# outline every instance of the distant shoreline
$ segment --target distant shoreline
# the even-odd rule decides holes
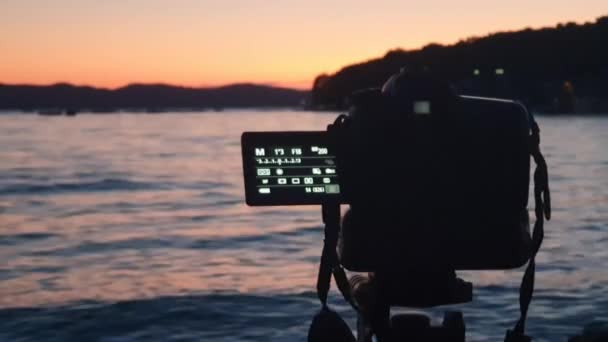
[[[309,92],[293,89],[252,84],[237,84],[214,88],[193,88],[174,86],[162,84],[134,84],[113,90],[62,83],[48,86],[22,85],[10,85],[0,84],[0,110],[38,111],[52,116],[56,112],[72,111],[79,112],[94,112],[101,113],[114,112],[122,110],[139,111],[151,113],[169,111],[200,110],[208,110],[221,111],[228,108],[297,108],[305,106],[309,100]]]
[[[309,113],[315,113],[331,115],[337,115],[346,111],[342,110],[319,110],[297,107],[239,107],[237,108],[226,108],[221,111],[201,108],[160,110],[152,112],[147,112],[141,109],[120,109],[113,111],[102,112],[85,110],[77,113],[79,115],[161,115],[170,114],[168,115],[190,114],[214,114],[221,115],[224,113],[230,113],[250,111],[259,112],[274,112],[278,111],[289,112],[296,114],[304,112]],[[532,110],[534,116],[557,117],[608,117],[608,112],[577,112],[563,113],[536,111]],[[17,109],[0,109],[0,115],[31,115],[48,116],[35,111],[24,111]],[[63,117],[68,116],[63,113],[56,115],[47,115],[51,117]],[[254,115],[257,113],[249,113]]]

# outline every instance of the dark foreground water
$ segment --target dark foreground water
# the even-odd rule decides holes
[[[322,237],[318,207],[249,208],[244,205],[239,138],[243,130],[323,129],[335,115],[300,112],[272,112],[232,111],[219,113],[139,115],[134,114],[80,115],[74,118],[27,115],[0,115],[0,341],[56,340],[99,341],[199,340],[204,341],[304,341],[311,316],[319,307],[314,290]],[[540,117],[544,151],[549,163],[554,203],[554,218],[546,228],[546,238],[538,259],[537,288],[527,327],[537,341],[562,341],[588,323],[608,320],[608,118],[586,117]],[[500,340],[517,317],[521,270],[504,272],[468,272],[460,275],[475,283],[475,302],[457,307],[464,310],[470,341]],[[353,324],[353,315],[334,292],[332,302]]]

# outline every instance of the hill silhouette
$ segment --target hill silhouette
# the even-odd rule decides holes
[[[36,110],[47,109],[61,109],[70,108],[78,110],[109,111],[120,109],[159,111],[170,109],[188,109],[256,107],[297,107],[307,96],[309,92],[297,90],[262,85],[248,84],[237,84],[213,88],[193,88],[174,86],[163,84],[132,84],[114,90],[84,86],[76,86],[64,83],[45,86],[23,85],[0,85],[0,109]]]
[[[535,110],[547,112],[608,112],[608,16],[603,16],[592,23],[578,24],[574,23],[560,24],[553,28],[525,29],[520,31],[495,33],[482,37],[467,38],[451,45],[430,44],[420,49],[408,51],[402,50],[391,50],[383,57],[347,66],[332,75],[322,74],[315,79],[312,91],[312,107],[319,109],[345,109],[348,105],[348,96],[357,89],[381,86],[388,77],[403,67],[415,70],[428,69],[451,81],[460,93],[474,95],[513,98],[519,99]]]

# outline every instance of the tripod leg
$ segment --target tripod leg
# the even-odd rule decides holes
[[[357,319],[357,342],[373,342],[372,338],[373,334],[372,329],[369,322],[362,314],[358,314]]]
[[[378,303],[374,307],[371,319],[371,325],[373,334],[376,336],[378,342],[385,342],[390,341],[391,334],[390,321],[390,305],[383,303]]]

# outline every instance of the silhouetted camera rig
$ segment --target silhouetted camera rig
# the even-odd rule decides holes
[[[449,84],[427,72],[407,72],[403,70],[390,78],[382,88],[364,89],[352,95],[350,113],[340,116],[323,132],[245,132],[242,137],[242,146],[246,199],[248,205],[322,205],[325,238],[316,288],[323,308],[313,320],[308,341],[356,341],[345,322],[326,305],[332,273],[340,291],[358,314],[357,333],[359,341],[370,341],[374,334],[378,341],[465,341],[465,325],[461,312],[446,312],[442,326],[432,326],[428,317],[418,314],[390,315],[390,307],[426,308],[472,301],[472,284],[456,277],[456,270],[494,270],[517,268],[528,262],[520,292],[521,316],[513,329],[507,332],[505,341],[529,341],[524,325],[534,286],[535,256],[542,242],[544,218],[550,219],[550,201],[546,163],[540,151],[539,129],[533,117],[522,104],[515,101],[457,95]],[[534,178],[535,224],[531,234],[528,216],[530,155],[536,163]],[[341,203],[351,206],[342,219],[340,212]],[[344,269],[359,273],[348,280]]]

